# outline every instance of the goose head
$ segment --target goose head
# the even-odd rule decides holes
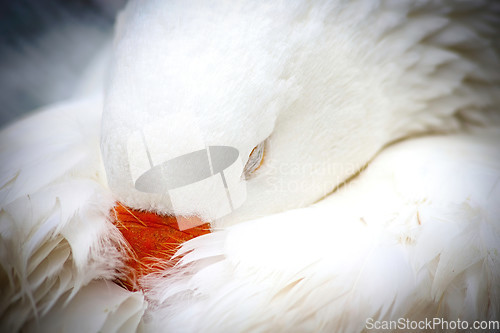
[[[385,144],[402,137],[436,128],[452,127],[454,123],[447,108],[445,114],[435,111],[430,101],[441,90],[443,83],[420,85],[430,73],[421,70],[453,56],[435,49],[435,58],[427,58],[428,63],[417,63],[415,56],[433,55],[423,48],[410,48],[425,36],[443,27],[443,21],[432,20],[404,38],[392,32],[382,9],[372,7],[369,0],[354,6],[344,6],[339,2],[326,1],[286,3],[237,2],[131,1],[119,18],[103,113],[101,147],[109,185],[119,201],[133,208],[164,214],[198,217],[220,227],[294,208],[306,206],[323,198],[365,166]],[[199,164],[207,152],[212,165],[217,158],[231,173],[225,177],[237,187],[243,184],[245,188],[230,213],[221,214],[225,194],[218,199],[215,189],[205,188],[207,195],[200,197],[196,187],[174,197],[165,194],[172,179],[182,178],[178,186],[194,183],[205,177],[183,179],[183,168]],[[406,12],[396,13],[390,18],[394,24],[406,28]],[[152,172],[153,168],[162,165],[174,168],[167,176]],[[217,156],[210,156],[210,147],[223,147]],[[206,172],[194,166],[196,174]]]

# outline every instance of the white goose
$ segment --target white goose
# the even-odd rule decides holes
[[[106,92],[50,106],[4,129],[0,134],[0,282],[0,326],[2,331],[165,332],[359,332],[407,321],[447,320],[450,329],[459,319],[471,326],[480,319],[493,326],[500,316],[500,159],[498,118],[500,109],[499,5],[491,1],[338,1],[252,2],[139,0],[130,2],[118,21]],[[139,291],[129,291],[113,281],[131,272],[127,239],[114,206],[162,215],[193,216],[211,224],[212,232],[181,245],[175,266],[153,269],[147,274],[129,275]],[[169,177],[145,181],[153,168],[198,149],[219,146],[236,148],[240,158],[230,160],[224,195],[219,197],[216,182],[174,193],[156,190],[185,182],[178,168]],[[222,213],[229,197],[233,201],[230,214]],[[208,150],[214,168],[214,150]],[[246,185],[246,194],[237,190]]]

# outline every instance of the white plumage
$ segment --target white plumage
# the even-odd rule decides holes
[[[358,332],[364,330],[368,319],[383,320],[438,318],[467,321],[500,319],[500,131],[498,126],[500,70],[498,37],[500,6],[488,1],[345,1],[250,2],[158,1],[132,1],[118,20],[106,91],[51,106],[4,129],[0,134],[0,240],[0,327],[16,331],[131,331],[232,332],[263,331]],[[162,195],[138,192],[131,181],[127,140],[131,132],[167,117],[186,113],[196,116],[205,144],[237,147],[244,165],[253,148],[265,141],[264,164],[246,181],[247,201],[230,215],[212,222],[214,232],[188,242],[179,250],[184,256],[175,268],[143,277],[144,292],[129,292],[110,282],[120,274],[127,249],[120,233],[110,221],[110,211],[117,199],[134,208],[170,214],[174,211]],[[185,152],[190,140],[180,123],[164,129],[170,140],[155,147],[171,158]],[[196,214],[210,220],[201,203],[185,202],[183,214]]]

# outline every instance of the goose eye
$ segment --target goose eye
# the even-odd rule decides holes
[[[249,178],[253,172],[257,170],[262,164],[264,159],[265,148],[265,144],[266,143],[262,142],[253,149],[245,166],[243,171],[243,175],[245,179],[249,179]]]

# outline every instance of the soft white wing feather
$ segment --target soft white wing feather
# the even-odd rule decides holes
[[[103,280],[105,281],[94,281],[82,288],[80,292],[72,299],[67,303],[61,300],[56,304],[50,313],[39,320],[39,322],[33,322],[28,325],[26,331],[31,332],[72,332],[76,333],[99,332],[136,332],[137,328],[144,313],[146,306],[143,295],[139,292],[131,293],[112,282]]]
[[[58,303],[58,311],[63,311],[67,302],[72,302],[67,311],[74,311],[79,307],[90,307],[92,303],[75,305],[90,298],[82,295],[89,288],[79,291],[91,281],[98,278],[113,279],[121,265],[121,257],[123,253],[121,236],[107,218],[115,200],[107,188],[100,158],[99,143],[101,96],[69,102],[47,108],[3,130],[0,134],[0,173],[2,177],[0,187],[0,276],[1,286],[0,309],[0,327],[2,331],[17,331],[30,322],[32,327]],[[137,314],[119,312],[126,316],[120,320],[125,321]],[[104,329],[99,324],[96,331]],[[116,320],[109,317],[112,323]]]
[[[424,138],[398,144],[384,151],[359,177],[313,207],[286,212],[246,223],[190,241],[181,250],[185,255],[179,264],[179,271],[165,276],[149,276],[144,283],[151,285],[150,295],[157,312],[149,322],[153,330],[160,327],[175,331],[196,332],[293,331],[360,332],[365,326],[368,317],[375,320],[404,318],[418,319],[438,317],[469,320],[499,318],[498,300],[500,296],[500,152],[497,146],[499,134],[483,134]]]

